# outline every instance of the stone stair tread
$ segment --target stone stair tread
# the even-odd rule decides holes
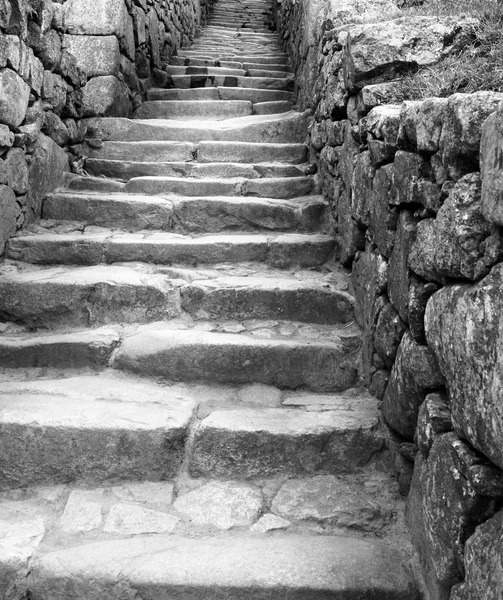
[[[310,267],[323,264],[333,252],[336,243],[331,236],[323,234],[257,234],[237,233],[216,235],[208,234],[190,236],[164,232],[124,233],[101,230],[97,232],[46,233],[21,235],[10,240],[7,249],[7,257],[37,264],[76,264],[93,265],[105,262],[126,262],[137,261],[161,264],[184,264],[254,261],[263,262],[284,268],[295,265]]]
[[[217,86],[215,87],[202,87],[185,89],[177,88],[163,89],[165,88],[153,88],[147,91],[147,100],[152,101],[174,100],[187,101],[218,100],[220,101],[231,100],[240,100],[249,101],[253,103],[278,100],[291,101],[293,96],[292,92],[283,90],[274,90],[228,86]]]
[[[264,143],[302,143],[307,135],[308,119],[308,113],[298,113],[294,111],[277,115],[255,115],[230,119],[223,121],[185,121],[154,119],[150,120],[130,120],[118,117],[102,117],[89,119],[88,126],[95,136],[105,141],[184,141],[196,143],[203,141],[224,141]]]
[[[230,77],[223,75],[202,75],[170,75],[172,87],[186,89],[194,87],[212,87],[225,86],[245,88],[274,89],[289,91],[293,91],[293,79],[281,77],[260,77],[242,76]],[[195,83],[202,84],[204,79],[204,85],[193,85]]]
[[[180,466],[183,456],[184,437],[196,407],[196,402],[186,399],[171,398],[166,402],[163,388],[154,383],[113,380],[85,376],[77,378],[51,380],[3,382],[0,394],[0,427],[2,431],[2,454],[0,458],[0,485],[2,489],[51,482],[63,482],[74,479],[92,482],[110,480],[150,478],[154,480],[173,476]],[[17,432],[22,432],[31,443],[26,443]]]
[[[33,595],[45,600],[49,599],[45,591],[50,590],[50,600],[68,600],[91,597],[98,589],[104,597],[115,592],[117,586],[126,587],[132,593],[145,598],[173,595],[182,600],[210,594],[216,597],[238,596],[258,600],[267,595],[282,594],[285,599],[302,598],[306,600],[317,600],[322,597],[336,597],[342,600],[365,596],[392,600],[417,599],[413,584],[397,553],[382,543],[343,537],[312,537],[307,545],[305,537],[259,538],[240,536],[194,539],[160,535],[86,544],[46,554],[33,564],[28,583]],[[78,580],[79,595],[67,591]]]
[[[223,120],[245,116],[252,115],[252,103],[247,100],[202,100],[198,101],[184,100],[153,100],[142,103],[143,104],[135,111],[134,118],[141,119],[153,119],[158,118],[162,119],[195,120]]]
[[[336,338],[331,332],[332,341],[322,341],[314,336],[310,339],[302,335],[298,337],[281,337],[273,332],[270,338],[259,337],[248,331],[240,333],[224,333],[207,330],[203,322],[196,322],[192,329],[175,329],[171,323],[158,323],[138,327],[135,333],[125,338],[119,350],[113,357],[113,368],[130,372],[164,377],[175,380],[232,383],[260,382],[280,387],[297,388],[303,386],[314,391],[339,391],[353,385],[356,375],[353,355],[356,351],[355,339]],[[320,326],[313,331],[320,331]]]

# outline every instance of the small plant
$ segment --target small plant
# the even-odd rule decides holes
[[[396,100],[419,99],[430,97],[446,97],[457,92],[469,93],[481,90],[503,91],[503,0],[426,0],[422,3],[402,8],[404,14],[438,16],[466,16],[476,18],[479,22],[474,28],[472,40],[457,52],[446,57],[435,65],[421,69],[416,73],[409,75],[397,85]]]

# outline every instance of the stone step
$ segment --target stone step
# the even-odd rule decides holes
[[[296,266],[313,267],[324,264],[333,254],[335,243],[331,236],[319,234],[234,234],[187,236],[169,233],[125,233],[106,231],[102,233],[49,233],[28,234],[13,238],[8,242],[7,255],[11,259],[41,265],[97,265],[101,263],[130,262],[143,262],[157,264],[204,264],[249,262],[263,262],[276,268],[288,268]]]
[[[108,326],[91,330],[75,331],[68,333],[61,333],[34,335],[23,335],[9,336],[8,333],[0,336],[0,369],[17,369],[21,368],[38,369],[89,369],[93,371],[99,371],[107,367],[112,353],[120,341],[120,336],[117,330]]]
[[[346,389],[354,383],[357,375],[354,340],[348,341],[342,338],[332,342],[321,342],[312,340],[279,338],[263,339],[251,335],[208,332],[203,329],[177,330],[161,322],[151,326],[141,326],[135,334],[125,338],[120,348],[113,358],[112,366],[117,369],[144,375],[164,377],[177,381],[199,381],[225,383],[240,383],[259,382],[283,388],[305,387],[314,391],[338,391]]]
[[[282,90],[292,92],[294,89],[294,80],[290,78],[279,77],[239,77],[241,76],[234,77],[215,75],[209,75],[202,74],[198,75],[176,75],[170,76],[168,87],[172,87],[182,89],[188,89],[200,87],[219,87],[217,86],[278,90]]]
[[[232,100],[228,101],[218,100],[202,100],[198,101],[178,100],[171,100],[167,101],[149,101],[145,102],[135,111],[134,118],[141,119],[171,119],[194,120],[221,120],[238,117],[252,115],[253,111],[252,102],[243,100]]]
[[[5,320],[17,322],[29,327],[48,327],[56,325],[89,326],[111,323],[145,322],[179,316],[181,310],[179,289],[165,276],[144,274],[127,267],[98,265],[86,267],[58,267],[46,269],[21,269],[17,272],[10,268],[2,273],[0,280],[0,313]]]
[[[254,52],[249,54],[237,51],[214,51],[210,52],[206,50],[180,50],[177,56],[184,58],[196,58],[210,60],[239,61],[242,62],[254,62],[264,64],[289,64],[289,58],[284,52]]]
[[[93,118],[88,120],[88,130],[89,134],[104,141],[182,141],[196,143],[203,141],[222,141],[268,143],[303,143],[307,137],[309,121],[309,112],[299,113],[293,111],[279,115],[260,115],[230,119],[222,122],[151,120],[132,120],[124,118],[106,117]]]
[[[211,279],[195,280],[181,290],[181,301],[183,309],[196,317],[203,312],[211,318],[239,319],[275,319],[299,321],[324,324],[336,324],[347,323],[354,319],[353,298],[347,293],[325,283],[315,283],[308,281],[302,281],[279,275],[275,278],[257,275],[244,277],[234,276],[224,276]]]
[[[217,100],[224,101],[237,100],[248,101],[254,104],[257,103],[271,101],[291,101],[293,96],[291,92],[280,90],[257,89],[253,88],[225,87],[220,86],[218,87],[209,87],[182,89],[175,88],[169,89],[152,89],[147,92],[147,97],[149,101],[175,100],[186,101]]]
[[[319,473],[337,474],[354,472],[366,465],[383,448],[384,440],[378,430],[378,414],[377,401],[369,396],[368,402],[359,402],[347,410],[330,410],[323,412],[306,412],[295,409],[277,408],[247,408],[231,410],[216,410],[197,425],[189,456],[189,470],[192,476],[219,478],[246,479],[279,475],[290,476]]]
[[[112,160],[120,160],[128,162],[159,162],[163,163],[197,161],[201,163],[216,163],[251,164],[274,163],[299,164],[307,161],[307,147],[303,144],[284,144],[264,143],[203,141],[198,143],[184,142],[143,142],[139,141],[131,142],[111,141],[101,143],[96,147],[86,145],[82,147],[83,154],[93,159]]]
[[[290,201],[282,201],[267,199],[254,199],[239,197],[181,197],[164,198],[153,196],[138,196],[130,194],[90,194],[61,191],[47,195],[43,207],[43,218],[61,221],[78,221],[83,224],[132,231],[152,230],[175,231],[179,233],[196,232],[205,233],[229,231],[319,231],[328,218],[328,206],[321,196],[311,196]]]
[[[15,488],[38,484],[63,483],[76,480],[88,483],[124,480],[157,480],[173,477],[178,471],[183,460],[185,440],[196,406],[196,402],[167,395],[165,388],[154,383],[116,380],[82,376],[68,379],[2,382],[0,393],[0,431],[2,435],[2,451],[0,455],[0,489]]]
[[[29,594],[41,600],[90,600],[99,591],[100,597],[112,597],[120,589],[127,589],[131,597],[192,599],[199,598],[242,598],[248,600],[275,598],[307,600],[372,598],[386,600],[419,600],[416,588],[397,551],[382,543],[340,536],[309,537],[307,544],[305,536],[247,536],[242,534],[238,536],[192,538],[166,535],[144,536],[90,543],[65,549],[58,548],[32,561],[28,582]]]
[[[221,64],[226,62],[233,63],[237,63],[244,66],[242,68],[248,68],[243,65],[251,64],[256,65],[265,65],[274,66],[277,71],[277,65],[282,65],[289,69],[288,62],[289,60],[286,54],[280,55],[276,54],[277,58],[275,62],[274,57],[268,56],[259,56],[255,55],[251,57],[243,57],[231,54],[216,58],[210,57],[205,57],[203,52],[203,56],[185,56],[181,54],[171,58],[172,64],[199,64],[193,61],[203,62],[203,64],[209,63],[217,67],[216,62]]]
[[[91,175],[117,179],[124,181],[135,178],[147,176],[164,177],[191,178],[199,179],[204,178],[245,178],[249,179],[268,178],[279,178],[302,177],[313,172],[315,166],[310,164],[292,165],[277,163],[246,164],[242,163],[202,163],[192,162],[188,163],[178,162],[137,162],[131,161],[87,158],[85,164],[86,172]]]
[[[164,69],[167,74],[171,76],[178,75],[190,75],[227,76],[243,77],[276,78],[292,78],[292,73],[282,70],[277,71],[272,69],[266,69],[266,65],[258,65],[254,68],[246,69],[230,68],[222,66],[217,66],[213,67],[207,66],[173,66],[169,65]]]
[[[253,110],[254,114],[260,115],[269,114],[277,114],[286,113],[293,110],[294,107],[292,102],[288,101],[274,101],[270,102],[265,102],[257,103],[253,105]]]
[[[198,179],[190,178],[151,176],[130,178],[124,189],[127,193],[151,195],[157,195],[206,196],[248,196],[268,198],[288,199],[307,195],[314,191],[315,183],[313,177],[272,177],[248,179],[241,177],[216,178],[202,177]]]
[[[220,67],[244,70],[253,69],[261,69],[267,67],[276,71],[281,71],[290,72],[292,68],[287,64],[266,64],[258,62],[244,62],[220,60],[213,60],[193,58],[186,58],[178,56],[171,57],[169,66],[176,66],[189,67],[193,66],[198,67]]]

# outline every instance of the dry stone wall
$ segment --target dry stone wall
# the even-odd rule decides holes
[[[152,84],[161,85],[166,75],[161,69],[162,63],[181,46],[189,43],[201,23],[205,21],[214,0],[68,0],[0,0],[0,256],[8,238],[17,230],[40,216],[42,198],[61,183],[64,174],[72,165],[78,169],[79,158],[71,148],[83,141],[86,132],[85,118],[93,116],[130,116],[147,90]]]
[[[277,27],[297,73],[297,100],[302,108],[312,108],[311,143],[313,156],[318,164],[321,190],[332,206],[333,226],[339,238],[339,259],[351,272],[357,304],[356,316],[363,331],[363,377],[370,390],[381,400],[383,421],[401,490],[408,495],[408,525],[422,564],[427,597],[433,600],[494,600],[503,596],[502,570],[503,442],[503,317],[503,236],[503,94],[483,91],[394,104],[399,78],[421,66],[433,64],[469,41],[474,22],[467,18],[405,17],[391,0],[341,0],[321,3],[304,0],[277,0],[276,7]]]

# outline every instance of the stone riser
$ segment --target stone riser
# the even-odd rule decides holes
[[[147,95],[148,101],[166,101],[177,100],[181,101],[230,100],[241,100],[248,101],[255,105],[265,102],[291,102],[293,97],[293,93],[282,90],[273,90],[249,88],[241,88],[216,86],[218,87],[211,87],[180,89],[175,88],[167,89],[153,89],[148,91]]]
[[[168,88],[188,89],[206,87],[233,87],[274,90],[281,90],[291,92],[294,90],[294,80],[282,77],[248,77],[217,75],[210,75],[201,74],[197,75],[173,75],[169,77]]]

